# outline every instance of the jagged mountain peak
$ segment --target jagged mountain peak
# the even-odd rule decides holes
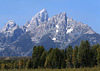
[[[59,24],[66,24],[67,26],[67,16],[65,12],[57,14],[56,15],[50,18],[49,17],[49,21],[57,23],[59,22]]]
[[[58,14],[61,15],[66,16],[66,12],[63,12],[61,13]]]
[[[83,40],[89,40],[91,44],[98,43],[99,43],[100,39],[97,38],[100,38],[100,35],[96,33],[87,25],[75,20],[72,18],[68,18],[66,14],[66,12],[61,13],[57,14],[54,16],[49,18],[48,15],[47,11],[45,8],[39,12],[33,17],[32,16],[32,20],[27,22],[26,24],[18,28],[18,26],[15,22],[11,20],[7,22],[5,27],[3,28],[2,29],[0,32],[0,47],[5,48],[5,49],[0,50],[0,56],[3,56],[5,51],[5,55],[12,56],[13,54],[17,56],[23,56],[23,53],[26,57],[26,55],[30,55],[30,53],[32,53],[33,48],[31,48],[35,45],[42,45],[49,49],[50,48],[52,47],[53,48],[57,47],[62,48],[66,47],[70,44],[72,44],[72,46],[78,43],[81,43],[78,41]],[[3,32],[2,34],[1,32],[2,30]]]
[[[14,22],[16,21],[10,20],[6,23],[6,24],[1,30],[0,32],[4,32],[4,33],[13,31],[14,30],[20,27]]]
[[[28,26],[30,24],[30,20],[29,22],[28,20],[24,26]]]
[[[48,14],[47,10],[45,8],[42,10],[34,16],[32,18],[30,22],[26,27],[27,27],[27,30],[25,31],[29,31],[35,28],[41,24],[43,24],[47,22],[49,17]]]
[[[62,19],[65,19],[67,22],[67,17],[66,12],[64,12],[57,15]]]
[[[47,13],[47,11],[44,7],[39,13]]]
[[[56,16],[60,17],[67,16],[66,13],[67,12],[64,12],[57,14],[54,16],[52,17],[58,17]]]
[[[41,22],[48,21],[48,13],[46,9],[45,8],[42,10],[33,17],[32,18],[31,22],[35,20],[38,20],[36,21]]]
[[[6,27],[12,27],[16,26],[16,25],[15,21],[11,20],[10,20],[6,23]]]
[[[71,18],[67,18],[67,21],[74,21],[72,17]]]

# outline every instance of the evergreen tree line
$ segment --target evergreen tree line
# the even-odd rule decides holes
[[[26,59],[20,59],[19,61],[17,60],[1,60],[0,63],[0,68],[3,69],[19,69],[28,68],[26,69],[34,68],[32,69],[39,68],[53,68],[51,69],[57,68],[61,69],[62,68],[75,68],[86,67],[90,67],[99,66],[100,64],[100,45],[98,44],[93,45],[91,46],[89,42],[87,40],[85,41],[81,41],[80,45],[78,47],[77,45],[73,48],[74,47],[70,46],[67,48],[63,50],[64,49],[53,48],[55,49],[51,48],[50,47],[49,51],[46,51],[43,46],[34,46],[32,56],[32,58],[30,59],[24,60]]]

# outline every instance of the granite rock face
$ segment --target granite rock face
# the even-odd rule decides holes
[[[72,45],[73,47],[73,49],[76,44],[79,45],[82,39],[83,40],[87,40],[89,41],[91,45],[99,43],[100,39],[100,35],[93,31],[89,26],[77,21],[73,20],[72,18],[68,18],[65,12],[58,14],[52,17],[49,17],[46,9],[44,9],[38,13],[33,17],[32,17],[31,21],[27,21],[27,23],[26,24],[22,26],[18,26],[15,22],[11,20],[6,23],[5,27],[3,27],[0,31],[0,56],[32,56],[33,46],[43,45],[47,51],[50,48],[54,48],[59,47],[57,48],[63,49],[67,47],[68,45]]]

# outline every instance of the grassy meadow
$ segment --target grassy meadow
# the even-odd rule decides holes
[[[0,70],[1,71],[100,71],[100,67],[96,67],[92,68],[79,68],[75,69],[77,68],[72,68],[60,69],[11,69],[7,70],[3,69],[5,70]]]

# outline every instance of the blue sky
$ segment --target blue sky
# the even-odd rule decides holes
[[[56,14],[59,14],[61,12],[66,12],[68,17],[72,17],[75,20],[83,22],[83,23],[88,25],[96,32],[100,34],[100,0],[0,0],[0,29],[5,25],[8,20],[14,20],[17,24],[21,26],[21,25],[25,24],[28,20],[30,21],[33,16],[44,8],[46,8],[48,12],[49,16],[50,17],[51,17]]]

